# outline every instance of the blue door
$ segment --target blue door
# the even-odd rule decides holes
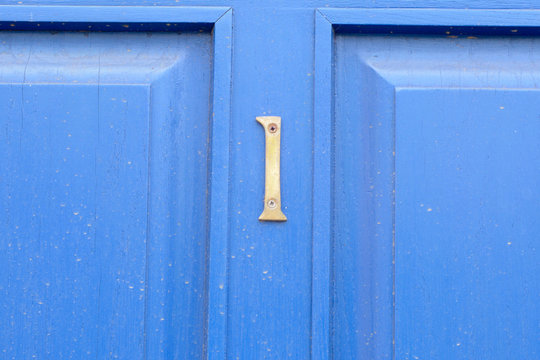
[[[498,1],[487,10],[472,0],[418,1],[411,10],[394,0],[377,3],[343,0],[257,3],[240,1],[132,2],[51,0],[45,4],[36,0],[22,3],[6,0],[0,8],[0,359],[310,359],[317,360],[450,359],[536,359],[540,358],[540,265],[537,249],[540,244],[540,15],[537,10],[511,8],[510,2]]]

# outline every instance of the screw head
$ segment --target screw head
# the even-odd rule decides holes
[[[272,124],[269,124],[268,129],[270,133],[275,133],[278,129],[278,125],[274,123],[270,123]]]
[[[277,204],[275,200],[274,199],[270,199],[267,203],[267,205],[268,207],[273,209],[274,208],[278,205]]]

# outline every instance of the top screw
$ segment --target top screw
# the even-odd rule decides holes
[[[268,126],[268,129],[270,133],[275,133],[278,129],[278,128],[277,124],[273,123]]]

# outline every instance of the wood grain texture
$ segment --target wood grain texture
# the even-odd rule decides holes
[[[335,56],[329,58],[328,43],[319,45],[320,34],[316,33],[316,71],[319,57],[328,59],[315,84],[316,109],[334,109],[332,165],[320,181],[315,171],[314,193],[320,192],[318,185],[331,186],[331,217],[324,219],[314,218],[314,223],[332,223],[330,262],[327,281],[332,288],[327,310],[331,317],[329,348],[330,358],[341,359],[444,358],[467,359],[485,355],[492,358],[524,357],[534,359],[539,350],[535,341],[538,310],[530,307],[531,293],[537,293],[538,282],[522,279],[520,273],[536,273],[538,265],[532,259],[536,254],[535,234],[539,222],[525,214],[539,212],[518,189],[535,193],[537,177],[533,175],[539,153],[536,144],[526,136],[521,137],[524,148],[514,145],[503,156],[519,170],[502,167],[495,171],[489,164],[492,156],[501,159],[500,145],[494,145],[495,137],[504,142],[512,141],[507,129],[537,133],[531,117],[519,110],[518,98],[531,103],[536,95],[538,61],[534,55],[537,41],[528,37],[482,37],[489,28],[495,35],[500,27],[530,27],[531,34],[538,34],[536,10],[505,18],[506,11],[436,10],[397,10],[321,9],[321,16],[334,23],[336,33],[323,21],[317,23],[335,45]],[[415,25],[415,21],[428,26],[418,32],[419,26],[392,36],[362,32],[363,26]],[[442,26],[476,24],[467,36],[427,36],[436,22]],[[502,247],[514,245],[516,233],[492,230],[489,224],[505,227],[503,217],[521,229],[518,254]],[[504,198],[521,209],[518,221],[496,203],[484,205],[496,198]],[[434,207],[430,205],[435,199],[445,214],[431,222]],[[512,174],[528,174],[526,184],[513,185]],[[506,306],[527,310],[508,319]],[[501,180],[506,185],[486,185],[483,176]],[[322,104],[317,96],[321,91],[331,95]],[[516,287],[504,277],[512,276],[524,287]],[[328,262],[325,251],[319,260],[325,270]],[[483,203],[459,209],[451,205],[471,203]],[[328,69],[334,68],[335,79],[328,82]],[[313,275],[314,289],[323,287]],[[468,147],[461,141],[462,131],[466,134]],[[488,331],[482,324],[484,320],[492,323]],[[325,248],[314,241],[314,251]],[[491,286],[478,285],[485,278]],[[314,157],[328,158],[324,151]],[[490,214],[478,217],[476,211]],[[440,129],[440,120],[448,123]],[[314,299],[314,305],[326,303]],[[469,176],[462,176],[462,171],[469,171]],[[339,27],[349,23],[356,27]],[[501,124],[492,127],[492,120]]]
[[[333,70],[331,65],[333,57],[333,35],[332,24],[317,10],[315,16],[315,51],[314,56],[315,78],[314,89],[313,166],[313,200],[312,267],[312,292],[311,355],[313,360],[331,359],[333,355],[331,351],[331,317],[329,309],[332,307],[331,282],[326,280],[331,279],[331,266],[333,229],[332,218],[333,205],[332,201],[333,177],[332,173],[333,125]]]
[[[228,277],[229,246],[230,236],[229,230],[230,176],[230,156],[231,102],[233,30],[233,18],[232,9],[228,9],[218,20],[214,26],[214,60],[213,75],[214,81],[212,99],[211,159],[210,170],[210,212],[208,262],[208,314],[206,339],[207,359],[226,359],[227,349]]]
[[[376,1],[370,0],[335,0],[331,2],[320,0],[307,0],[297,1],[292,4],[286,0],[274,0],[270,2],[262,2],[254,0],[240,1],[233,1],[217,0],[203,3],[199,0],[186,0],[181,2],[176,0],[135,0],[131,1],[125,0],[83,0],[76,3],[80,5],[130,6],[138,5],[155,6],[232,6],[236,9],[252,9],[271,8],[278,7],[284,9],[290,8],[291,9],[297,8],[310,9],[325,7],[348,8],[394,8],[398,7],[403,8],[468,8],[491,9],[530,9],[539,8],[538,4],[532,3],[528,0],[511,1],[507,0],[406,0],[401,1],[389,0],[380,0]],[[72,5],[73,3],[69,0],[47,0],[46,2],[38,0],[2,0],[1,4],[24,5],[43,5],[47,4],[62,5]]]
[[[19,28],[36,21],[61,21],[90,24],[94,21],[120,22],[169,21],[184,24],[214,24],[214,41],[210,33],[136,33],[127,26],[120,32],[91,33],[2,32],[1,84],[5,93],[2,104],[7,116],[3,118],[2,165],[11,172],[3,177],[2,249],[14,249],[4,253],[7,275],[2,282],[3,353],[10,358],[43,357],[66,358],[89,357],[142,358],[205,358],[208,341],[207,321],[222,317],[223,286],[212,283],[218,291],[209,291],[209,275],[224,284],[227,233],[213,234],[227,223],[228,164],[231,44],[231,17],[226,15],[228,8],[183,9],[118,8],[100,12],[98,8],[3,7],[4,23],[15,22]],[[211,145],[218,150],[210,161],[210,132],[225,132]],[[223,339],[225,328],[213,327],[216,338]],[[220,60],[212,75],[213,58]],[[215,196],[209,204],[209,187]],[[211,109],[220,113],[211,120]],[[209,257],[216,259],[209,269]],[[215,311],[208,310],[209,303],[215,306]],[[24,186],[27,181],[37,186]]]
[[[539,357],[530,336],[535,334],[537,283],[520,275],[534,268],[535,237],[526,232],[536,228],[536,203],[527,202],[524,193],[535,199],[535,142],[534,101],[536,84],[536,42],[539,5],[526,1],[446,0],[316,1],[84,0],[0,0],[0,35],[12,40],[0,44],[0,72],[3,114],[0,147],[2,153],[0,245],[10,275],[0,282],[2,298],[0,350],[16,358],[54,354],[58,358],[105,357],[163,359],[330,359],[441,358],[444,351],[456,358],[480,358],[491,337],[498,343],[484,353],[505,358],[514,347],[522,359]],[[261,115],[287,118],[281,141],[282,205],[290,220],[283,223],[259,223],[265,171],[260,126],[252,119]],[[450,234],[477,232],[473,240],[512,236],[511,224],[526,238],[495,246],[453,239]],[[475,190],[484,178],[473,171],[477,162],[488,175],[512,186],[487,185],[475,198]],[[410,205],[424,195],[441,206],[428,212]],[[453,200],[481,208],[466,218],[454,214],[462,210]],[[416,154],[430,162],[429,178],[414,179],[422,169]],[[451,154],[473,161],[457,164],[470,176],[462,178]],[[503,167],[494,166],[488,155],[498,159],[518,158]],[[505,85],[501,95],[473,89],[479,86],[497,88]],[[505,116],[500,101],[509,98],[513,115]],[[448,33],[450,26],[467,27],[468,35]],[[488,113],[496,128],[475,121]],[[402,194],[392,195],[398,179],[403,179]],[[462,127],[461,139],[440,129],[455,130]],[[405,157],[392,160],[397,143]],[[489,219],[498,219],[499,231],[489,227]],[[508,175],[511,170],[528,175],[522,179]],[[504,221],[502,204],[513,210]],[[456,302],[440,308],[446,297]],[[64,138],[68,129],[77,142]],[[512,300],[503,302],[495,289]],[[463,89],[442,92],[433,87]],[[439,114],[438,105],[453,109]],[[65,209],[52,206],[64,199]],[[416,326],[414,318],[422,319],[423,327]],[[515,139],[513,131],[528,133]],[[432,145],[443,138],[445,147]],[[433,239],[446,239],[440,247]],[[529,105],[531,114],[519,109]],[[396,139],[397,128],[405,138]]]

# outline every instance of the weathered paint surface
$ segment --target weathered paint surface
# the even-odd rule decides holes
[[[530,273],[538,270],[538,248],[540,225],[540,151],[539,92],[535,89],[540,60],[540,41],[525,39],[468,37],[458,38],[410,36],[351,36],[336,36],[336,57],[334,231],[334,248],[331,260],[334,268],[333,349],[335,358],[391,359],[393,351],[403,359],[537,358],[540,317],[535,299],[540,293],[540,281]],[[515,77],[515,69],[522,69],[520,78]]]
[[[530,10],[530,1],[431,0],[411,1],[206,1],[34,1],[2,0],[0,10],[0,29],[25,29],[0,32],[0,202],[0,358],[253,359],[476,359],[538,359],[540,339],[538,260],[540,154],[537,98],[539,10]],[[264,192],[264,140],[255,116],[281,116],[281,200],[287,223],[258,222]],[[524,11],[456,11],[463,9],[520,9]],[[88,23],[101,32],[69,32],[63,30],[87,30]],[[384,8],[424,8],[414,13]],[[34,21],[55,32],[40,32]],[[67,5],[94,5],[106,7],[71,8]]]
[[[143,358],[144,353],[163,353],[165,357],[193,358],[202,356],[206,307],[206,255],[207,222],[207,177],[211,72],[211,39],[208,34],[66,33],[0,32],[2,73],[1,82],[2,133],[0,143],[2,154],[2,219],[0,223],[2,276],[0,282],[1,349],[7,358]]]

